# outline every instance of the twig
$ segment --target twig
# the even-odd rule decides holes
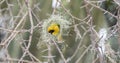
[[[31,44],[33,32],[33,28],[34,26],[32,17],[30,5],[30,1],[28,1],[28,11],[30,20],[31,26],[30,34],[28,44],[26,48],[26,50],[21,58],[18,63],[22,62],[21,61],[25,56],[27,52],[27,50],[28,52]]]
[[[67,62],[62,52],[56,42],[53,40],[53,42],[59,52],[61,57],[65,63],[67,63]]]

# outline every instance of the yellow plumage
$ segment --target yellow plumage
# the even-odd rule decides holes
[[[52,25],[51,23],[49,27],[48,25],[47,31],[53,35],[56,36],[59,41],[63,40],[62,39],[60,32],[60,25],[56,23],[52,23]]]
[[[48,28],[48,32],[55,36],[59,34],[60,32],[60,26],[58,24],[54,23],[52,23]]]

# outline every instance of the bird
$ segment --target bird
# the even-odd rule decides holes
[[[62,39],[60,31],[60,25],[57,23],[52,23],[48,26],[47,30],[48,32],[49,33],[54,36],[57,37],[57,38],[60,42]]]
[[[55,36],[59,34],[60,32],[60,25],[56,23],[51,23],[49,27],[48,25],[48,32],[53,35]]]

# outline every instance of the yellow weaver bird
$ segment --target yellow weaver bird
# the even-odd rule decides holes
[[[60,42],[62,39],[60,32],[60,25],[56,23],[52,23],[51,25],[50,23],[50,27],[49,25],[47,29],[48,33],[49,33],[57,37],[57,38]]]

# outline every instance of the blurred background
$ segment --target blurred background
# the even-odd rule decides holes
[[[119,15],[120,1],[118,0],[0,0],[0,63],[120,63],[120,17],[119,19],[120,13]],[[48,42],[44,42],[41,38],[45,38],[47,37],[42,37],[43,34],[41,33],[43,29],[42,28],[44,21],[52,16],[50,15],[60,15],[67,18],[66,19],[67,21],[72,23],[69,27],[69,29],[65,31],[61,31],[63,32],[62,37],[64,41],[63,43],[58,43],[58,41],[55,41],[52,45]]]

